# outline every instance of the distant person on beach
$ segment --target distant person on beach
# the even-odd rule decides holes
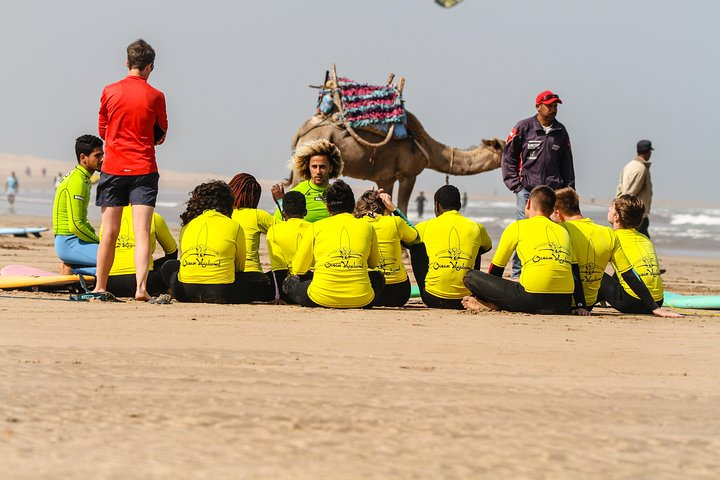
[[[651,163],[650,160],[654,149],[650,140],[641,140],[637,142],[636,150],[637,154],[635,158],[625,165],[621,172],[619,182],[616,191],[616,196],[623,194],[631,194],[637,196],[643,203],[645,207],[645,212],[643,216],[642,223],[635,229],[639,232],[650,238],[648,231],[649,223],[649,217],[652,199],[652,184],[650,170]]]
[[[288,191],[283,198],[283,207],[282,214],[285,221],[275,223],[267,232],[267,240],[268,254],[271,266],[270,276],[275,289],[275,302],[294,303],[290,297],[282,291],[282,285],[285,279],[291,271],[292,263],[303,237],[311,224],[304,219],[307,213],[306,206],[306,197],[298,191]],[[312,279],[312,272],[309,271],[299,279],[303,281]]]
[[[612,227],[628,260],[639,277],[647,288],[653,300],[652,304],[646,296],[637,294],[632,282],[628,282],[625,276],[603,274],[598,296],[598,300],[604,300],[617,310],[623,313],[651,313],[665,317],[675,317],[680,315],[657,308],[663,304],[664,296],[664,289],[657,257],[653,244],[648,237],[640,233],[636,229],[643,221],[645,208],[643,202],[636,195],[622,194],[614,199],[608,211],[608,221]],[[618,271],[618,267],[613,261],[613,267]]]
[[[56,252],[61,261],[61,273],[69,274],[78,269],[87,274],[94,274],[95,270],[98,248],[100,239],[95,230],[88,220],[88,208],[91,192],[91,183],[90,179],[94,173],[102,167],[104,154],[102,140],[94,135],[84,135],[76,139],[75,146],[77,165],[73,171],[64,177],[56,189],[53,208],[53,229],[55,236],[54,244]]]
[[[465,213],[468,201],[468,195],[466,191],[464,191],[462,197],[462,212]]]
[[[352,213],[355,206],[355,200],[351,187],[341,180],[337,180],[325,190],[325,202],[330,216],[313,224],[307,229],[299,246],[292,265],[292,275],[288,275],[283,285],[283,290],[295,303],[307,307],[348,308],[370,308],[381,295],[385,283],[381,272],[369,270],[378,267],[380,257],[377,237],[374,228],[365,221],[355,218]],[[300,280],[299,275],[305,274],[314,262],[315,269],[312,280]]]
[[[586,308],[582,286],[570,236],[567,230],[549,219],[554,210],[556,198],[554,191],[548,186],[541,185],[531,190],[525,209],[525,218],[512,223],[504,230],[489,269],[489,273],[472,270],[465,275],[464,282],[473,295],[463,298],[463,306],[472,311],[482,310],[483,306],[492,310],[502,310],[514,312],[549,314],[566,314],[571,312],[581,315],[590,315]],[[514,250],[523,264],[519,281],[501,278]],[[575,310],[571,305],[574,296]]]
[[[251,291],[243,273],[246,260],[246,241],[242,226],[232,219],[234,197],[230,187],[223,181],[216,180],[198,185],[191,193],[186,209],[180,216],[181,220],[180,247],[181,255],[180,260],[169,260],[163,265],[161,272],[165,283],[169,285],[175,298],[181,302],[230,304],[244,304],[252,301]]]
[[[274,299],[274,289],[269,277],[263,273],[259,251],[261,234],[265,235],[275,222],[274,216],[258,208],[262,191],[261,186],[252,174],[240,173],[233,177],[229,184],[234,197],[232,219],[241,225],[246,239],[245,281],[251,290],[250,295],[253,301],[269,301]]]
[[[424,208],[426,200],[427,200],[425,196],[423,191],[421,191],[417,197],[416,196],[415,200],[417,207],[418,218],[422,218],[424,213]]]
[[[6,178],[5,188],[7,200],[12,211],[12,207],[13,209],[16,194],[17,194],[19,187],[19,183],[16,176],[14,171]]]
[[[480,256],[492,248],[492,242],[484,226],[462,216],[459,212],[461,205],[461,196],[459,191],[454,185],[444,185],[434,193],[434,211],[436,218],[417,224],[417,229],[421,243],[409,247],[413,270],[423,303],[432,308],[455,309],[463,309],[462,299],[471,294],[462,282],[466,272],[480,268]]]
[[[563,103],[559,96],[550,90],[546,90],[537,95],[535,105],[537,114],[518,122],[508,136],[501,160],[503,180],[508,189],[516,195],[516,221],[525,218],[525,209],[530,192],[535,186],[546,185],[554,190],[565,187],[575,188],[575,178],[572,153],[569,135],[563,124],[556,120],[558,105]],[[520,277],[521,261],[514,255],[513,260],[512,277]]]
[[[58,172],[53,181],[54,188],[57,189],[64,177],[64,175],[62,172]]]
[[[133,229],[132,212],[132,206],[127,206],[123,208],[119,235],[117,240],[114,261],[108,277],[107,290],[117,297],[133,297],[137,289],[134,253],[136,241]],[[160,270],[165,261],[177,259],[178,251],[177,244],[162,216],[155,212],[152,217],[150,229],[150,249],[151,255],[149,259],[147,287],[148,293],[153,296],[167,293],[168,287],[163,281]],[[157,243],[159,243],[165,255],[159,259],[153,260],[152,255]],[[101,228],[100,239],[104,233]]]
[[[597,301],[598,293],[607,265],[611,261],[617,275],[623,279],[630,289],[646,306],[653,314],[663,317],[677,317],[676,313],[662,309],[657,305],[646,286],[638,276],[626,256],[618,238],[610,227],[596,224],[590,219],[583,216],[580,210],[578,194],[572,188],[564,188],[556,191],[555,209],[551,218],[565,227],[569,233],[577,259],[585,298],[585,308],[591,310]]]
[[[105,87],[102,93],[98,124],[100,136],[107,142],[106,156],[97,190],[96,205],[102,208],[102,227],[104,234],[98,250],[95,292],[106,291],[108,276],[113,264],[116,243],[120,228],[123,206],[132,205],[133,230],[135,234],[136,300],[146,301],[150,299],[147,289],[147,280],[150,252],[150,231],[158,190],[159,177],[154,147],[164,142],[168,126],[164,94],[147,83],[154,68],[155,52],[151,46],[141,38],[127,46],[127,62],[128,74],[125,79]]]
[[[343,163],[340,150],[332,143],[324,139],[317,139],[297,146],[289,165],[294,174],[299,176],[302,181],[292,188],[292,191],[298,191],[305,195],[307,212],[305,220],[311,223],[326,218],[330,215],[323,200],[323,195],[329,185],[329,181],[342,175]],[[279,206],[274,215],[277,221],[281,221],[282,200],[285,193],[284,184],[279,183],[272,186],[271,192],[274,200]]]
[[[380,257],[378,270],[382,273],[385,280],[385,286],[380,297],[375,300],[374,306],[400,307],[406,304],[411,294],[411,284],[406,270],[402,262],[402,243],[410,244],[416,241],[419,235],[416,229],[410,225],[405,216],[394,204],[389,194],[382,191],[373,189],[365,192],[358,200],[355,206],[354,215],[368,222],[374,229],[377,236]]]

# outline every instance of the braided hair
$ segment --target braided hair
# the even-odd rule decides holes
[[[240,173],[235,175],[229,183],[234,199],[233,208],[257,208],[260,200],[262,189],[255,177],[247,173]]]

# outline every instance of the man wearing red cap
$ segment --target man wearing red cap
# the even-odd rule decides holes
[[[571,147],[568,133],[564,126],[556,120],[558,104],[563,103],[558,95],[549,90],[540,93],[536,98],[537,115],[532,116],[517,123],[510,133],[503,153],[501,165],[504,183],[516,196],[516,220],[525,219],[525,208],[530,192],[533,188],[545,184],[554,190],[565,187],[575,188],[575,179]],[[522,265],[515,255],[513,261],[513,277],[519,277]]]

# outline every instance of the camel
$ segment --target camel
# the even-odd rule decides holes
[[[399,139],[362,129],[356,132],[347,128],[336,113],[329,115],[319,113],[310,118],[301,126],[292,139],[291,146],[293,152],[297,145],[314,139],[323,138],[333,142],[341,151],[344,164],[343,175],[354,178],[374,181],[381,188],[392,195],[395,181],[399,182],[397,206],[406,213],[417,175],[427,168],[451,175],[472,175],[498,168],[505,142],[499,139],[483,140],[481,146],[465,150],[447,146],[435,140],[427,133],[418,119],[408,111],[406,128],[409,134],[408,138]],[[296,172],[291,172],[288,183],[291,187],[300,182]]]

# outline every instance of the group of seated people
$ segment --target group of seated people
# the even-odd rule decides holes
[[[256,302],[293,303],[308,307],[347,308],[402,307],[411,297],[411,282],[403,261],[403,247],[407,249],[422,303],[433,308],[587,315],[600,300],[624,313],[651,313],[661,316],[680,316],[662,308],[664,292],[657,258],[651,241],[635,229],[642,221],[645,207],[637,197],[624,194],[614,199],[607,215],[611,227],[598,225],[581,215],[578,194],[570,187],[555,191],[545,185],[533,188],[526,206],[526,218],[511,223],[504,231],[486,273],[481,270],[480,257],[494,246],[483,225],[462,216],[459,189],[447,184],[434,192],[434,218],[413,226],[383,190],[368,190],[356,201],[351,187],[341,180],[329,181],[342,173],[342,162],[337,147],[324,139],[300,146],[293,157],[297,171],[304,172],[305,180],[286,193],[281,185],[273,185],[272,194],[279,207],[274,216],[258,208],[262,189],[255,177],[240,172],[228,183],[217,180],[198,185],[192,192],[182,215],[179,249],[162,217],[155,213],[151,228],[151,252],[159,242],[166,256],[154,261],[149,259],[148,293],[155,295],[170,292],[177,301],[237,304]],[[125,207],[107,290],[118,296],[132,296],[135,290],[132,220],[132,209]],[[504,270],[514,252],[523,266],[518,280],[503,278]],[[261,235],[266,235],[270,270],[264,273],[260,257]],[[79,165],[91,170],[91,155],[78,155]],[[615,275],[604,273],[610,263]]]

